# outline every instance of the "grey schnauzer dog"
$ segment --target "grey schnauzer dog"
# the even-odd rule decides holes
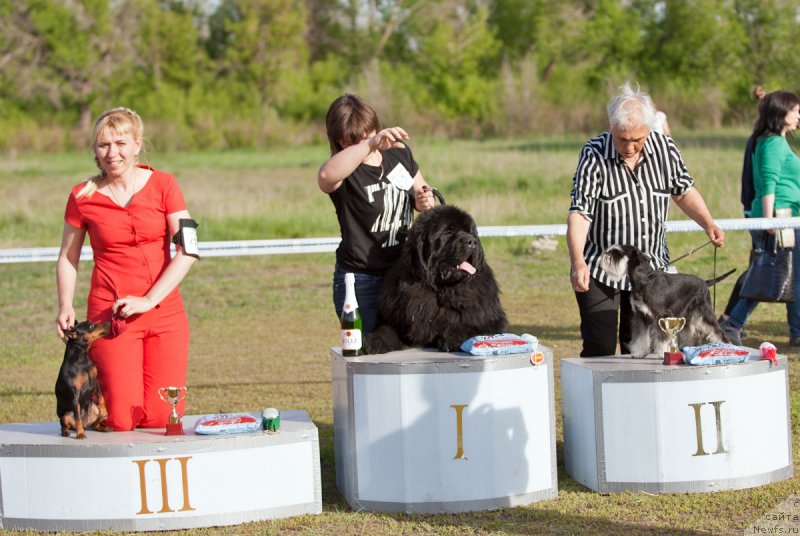
[[[600,265],[613,280],[618,281],[627,276],[632,286],[630,298],[634,315],[630,348],[632,357],[640,358],[650,353],[660,355],[669,348],[670,337],[658,327],[659,319],[665,317],[682,317],[686,319],[685,327],[679,334],[680,347],[695,346],[708,342],[730,342],[719,326],[711,304],[709,288],[735,271],[734,269],[714,279],[704,280],[692,274],[675,274],[653,269],[650,264],[648,255],[636,247],[628,245],[613,245],[603,252]]]

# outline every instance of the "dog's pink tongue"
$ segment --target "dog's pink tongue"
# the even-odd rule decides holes
[[[461,270],[465,271],[471,275],[475,275],[476,271],[475,267],[468,262],[464,260],[457,268]]]

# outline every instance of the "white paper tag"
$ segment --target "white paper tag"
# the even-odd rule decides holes
[[[795,248],[795,235],[794,228],[788,228],[776,230],[776,232],[778,247],[783,248]],[[791,208],[781,208],[779,209],[774,209],[774,214],[776,218],[790,218],[793,216]]]
[[[405,167],[400,163],[398,163],[391,172],[386,175],[387,179],[398,189],[406,191],[410,189],[413,184],[413,178]]]
[[[183,227],[181,231],[183,235],[183,248],[185,253],[191,255],[199,255],[199,250],[197,238],[197,232],[195,228],[189,227]]]
[[[777,231],[778,243],[778,247],[783,248],[795,248],[795,235],[794,228],[787,228],[785,229],[781,229]]]

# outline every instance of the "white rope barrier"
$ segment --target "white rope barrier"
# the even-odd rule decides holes
[[[264,255],[331,252],[336,250],[341,238],[312,238],[234,241],[200,242],[199,247],[201,257]],[[509,237],[566,235],[567,224],[554,224],[550,225],[506,226],[478,226],[478,232],[481,237]],[[762,230],[767,229],[800,228],[800,218],[742,218],[732,219],[716,220],[717,225],[726,231]],[[0,264],[28,262],[51,262],[57,260],[59,247],[42,247],[40,248],[20,248],[0,249]],[[667,232],[694,232],[703,230],[692,220],[667,221]],[[80,260],[92,260],[92,251],[90,246],[83,246]]]

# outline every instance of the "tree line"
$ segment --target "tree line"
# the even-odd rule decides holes
[[[794,45],[800,30],[800,5],[791,0],[1,0],[0,9],[0,151],[41,151],[84,148],[94,115],[109,107],[123,105],[135,109],[144,117],[151,141],[166,149],[259,147],[312,141],[324,137],[324,114],[331,100],[345,92],[359,93],[375,106],[386,124],[400,124],[416,135],[479,136],[517,136],[603,129],[605,101],[626,80],[638,82],[669,115],[671,123],[694,129],[749,124],[756,108],[749,91],[755,85],[796,90],[800,56]]]

